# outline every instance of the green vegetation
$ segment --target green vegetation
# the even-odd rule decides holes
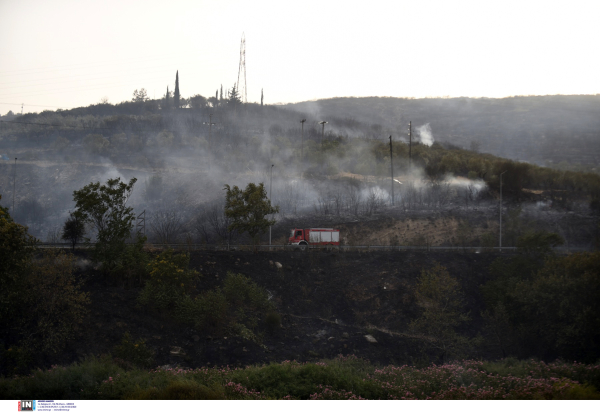
[[[446,269],[438,264],[429,270],[423,270],[417,281],[415,296],[417,303],[422,309],[422,314],[410,324],[411,332],[419,336],[426,348],[432,348],[436,353],[442,363],[450,357],[456,359],[459,355],[463,355],[469,345],[469,340],[455,331],[458,327],[469,320],[469,316],[464,311],[464,299],[458,281],[450,275]]]
[[[63,229],[61,239],[69,241],[72,245],[72,249],[74,250],[77,243],[82,240],[85,234],[85,227],[84,222],[80,221],[76,215],[71,214],[69,218],[65,222]]]
[[[232,189],[229,185],[225,185],[226,195],[225,216],[233,220],[228,229],[230,232],[235,230],[241,233],[247,232],[256,244],[258,240],[257,235],[260,233],[265,233],[267,229],[275,223],[275,219],[267,219],[266,215],[277,213],[280,208],[277,206],[273,207],[267,196],[263,182],[258,185],[250,182],[244,191],[234,185]]]
[[[133,208],[125,206],[132,193],[136,178],[132,178],[128,183],[121,182],[119,178],[107,180],[106,186],[98,182],[89,184],[73,193],[73,199],[76,203],[76,208],[73,216],[79,224],[89,223],[96,229],[96,242],[94,246],[94,259],[102,264],[102,271],[126,283],[130,283],[135,279],[139,279],[142,275],[143,268],[147,260],[142,249],[146,238],[138,236],[135,243],[125,244],[131,235],[135,219]]]
[[[132,367],[146,368],[150,367],[153,362],[153,353],[146,345],[145,341],[141,339],[134,341],[129,332],[126,332],[120,344],[115,347],[113,352],[117,363],[121,362],[123,366],[129,369],[134,368]]]
[[[156,257],[149,265],[150,277],[146,283],[138,299],[139,304],[170,314],[177,321],[214,334],[227,334],[260,343],[261,339],[259,332],[260,320],[268,314],[273,315],[275,307],[268,299],[266,291],[248,278],[240,274],[228,273],[222,286],[196,294],[195,289],[199,273],[189,269],[189,256],[185,254],[174,254],[172,250],[167,250]],[[272,319],[266,326],[271,331],[276,328]]]
[[[287,361],[277,364],[232,369],[228,367],[189,369],[173,368],[154,370],[121,367],[109,357],[93,358],[68,367],[54,367],[45,371],[39,370],[26,377],[0,378],[0,390],[6,398],[21,399],[33,392],[46,399],[226,399],[248,400],[255,399],[420,399],[518,399],[522,400],[545,399],[599,399],[600,366],[559,362],[549,363],[508,359],[498,362],[463,361],[445,365],[420,368],[404,366],[377,367],[364,360],[351,356],[310,363]]]
[[[142,291],[139,297],[139,302],[143,305],[153,307],[161,311],[175,311],[178,304],[193,291],[195,278],[198,276],[198,272],[189,269],[189,255],[185,254],[175,254],[169,249],[156,256],[148,266],[149,278],[146,282]]]
[[[520,357],[539,356],[546,358],[560,357],[587,361],[596,361],[600,356],[600,351],[595,343],[600,340],[598,317],[600,309],[597,299],[600,288],[600,252],[579,253],[561,257],[551,255],[525,254],[510,258],[499,259],[491,266],[491,279],[481,287],[487,308],[483,315],[487,322],[490,339],[505,357],[509,355]]]
[[[61,351],[67,342],[75,338],[82,329],[82,325],[89,303],[88,295],[81,291],[81,282],[75,278],[73,271],[73,258],[63,252],[45,252],[38,260],[34,259],[37,240],[27,233],[27,228],[13,222],[6,209],[0,207],[0,257],[2,264],[0,271],[0,284],[2,291],[0,298],[0,324],[2,332],[0,336],[9,346],[0,348],[0,369],[12,373],[20,373],[29,369],[37,357]]]

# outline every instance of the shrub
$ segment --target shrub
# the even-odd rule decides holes
[[[270,311],[272,312],[268,312],[265,318],[265,323],[269,332],[274,333],[281,325],[281,318],[280,314],[274,311]]]
[[[468,315],[463,312],[463,296],[458,281],[450,275],[446,269],[438,264],[428,271],[423,270],[417,281],[417,287],[415,295],[417,303],[422,309],[421,315],[410,324],[411,331],[419,336],[425,346],[436,350],[440,355],[442,362],[448,357],[457,355],[462,352],[468,347],[470,341],[456,332],[456,328],[469,319]]]
[[[41,259],[34,263],[27,280],[28,290],[25,314],[21,319],[22,327],[23,344],[31,348],[45,353],[52,352],[56,353],[63,348],[67,341],[74,339],[82,327],[83,322],[88,312],[89,298],[88,293],[80,291],[82,284],[75,276],[73,272],[73,265],[74,257],[63,252],[45,251]]]
[[[200,328],[206,328],[215,331],[221,331],[229,324],[228,313],[229,305],[226,297],[220,289],[216,288],[217,289],[207,291],[198,296],[196,300],[197,304],[199,317],[198,316],[197,325]]]
[[[239,307],[244,306],[251,310],[262,310],[270,308],[272,305],[269,301],[266,291],[250,279],[240,274],[228,272],[223,286],[223,291],[228,301],[231,305]]]
[[[129,363],[139,367],[149,367],[153,361],[153,352],[145,345],[145,340],[141,339],[134,342],[129,332],[126,332],[123,337],[121,343],[114,348],[114,355],[127,363]]]
[[[181,381],[177,380],[168,384],[166,388],[160,389],[155,388],[139,389],[127,396],[127,399],[136,400],[224,400],[226,397],[223,388],[215,385],[211,387],[199,384],[193,381]]]
[[[129,286],[133,286],[135,284],[141,285],[147,277],[148,272],[147,272],[150,259],[148,254],[143,249],[146,238],[145,236],[137,236],[134,243],[125,245],[123,252],[120,257],[115,263],[114,267],[109,271],[112,277]]]
[[[143,305],[152,306],[160,310],[174,310],[178,302],[186,295],[190,293],[193,287],[193,280],[199,274],[194,270],[188,269],[189,263],[189,255],[185,254],[175,254],[169,249],[159,254],[148,267],[149,273],[149,279],[146,283],[139,297],[139,302]]]

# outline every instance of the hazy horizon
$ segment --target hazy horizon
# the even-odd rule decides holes
[[[0,113],[15,112],[32,112],[87,106],[105,99],[112,104],[130,100],[135,89],[146,88],[149,98],[159,98],[174,88],[175,74],[179,70],[181,96],[189,97],[197,93],[210,98],[222,84],[224,92],[238,81],[241,36],[245,32],[247,102],[260,102],[262,89],[266,104],[283,104],[337,97],[483,97],[496,98],[509,96],[595,94],[600,93],[596,74],[600,69],[600,62],[595,57],[594,17],[600,14],[600,4],[577,2],[562,6],[539,1],[490,3],[468,1],[440,2],[371,2],[368,7],[338,2],[307,2],[301,6],[264,1],[256,3],[176,0],[169,3],[108,0],[104,2],[59,0],[52,2],[26,0],[0,3],[0,36],[4,41],[0,48]]]

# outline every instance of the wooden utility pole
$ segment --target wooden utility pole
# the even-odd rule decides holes
[[[13,209],[12,211],[13,215],[13,219],[16,217],[15,212],[15,203],[16,185],[16,172],[17,162],[17,158],[15,158],[14,176],[13,179]]]
[[[412,143],[412,128],[411,121],[409,121],[409,174],[411,173],[412,163],[411,149]]]
[[[390,153],[391,173],[391,192],[392,202],[392,206],[394,206],[394,187],[393,168],[393,152],[392,141],[392,137],[390,134],[389,138],[390,142]]]
[[[212,125],[214,125],[217,123],[213,123],[212,120],[212,114],[213,113],[209,114],[209,123],[208,121],[209,129],[209,170],[211,167],[212,158],[211,160],[212,154]],[[206,124],[205,121],[204,124]]]
[[[324,128],[325,124],[329,123],[325,121],[322,121],[318,123],[322,125],[322,131],[321,146],[321,150],[323,147],[324,130]]]
[[[306,121],[306,119],[303,119],[299,122],[301,122],[302,135],[301,148],[301,160],[302,162],[304,158],[303,155],[303,140],[304,136],[303,129],[304,124]]]
[[[499,247],[500,253],[502,250],[502,178],[506,171],[505,171],[500,174],[500,193],[499,222]]]

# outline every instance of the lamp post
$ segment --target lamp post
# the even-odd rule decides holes
[[[270,180],[269,197],[269,201],[271,201],[272,189],[272,172],[274,165],[272,164],[270,171]],[[271,226],[269,226],[269,246],[271,246]],[[269,247],[269,251],[271,250]]]
[[[502,176],[508,171],[505,171],[500,174],[500,197],[499,218],[499,247],[501,253],[502,245]]]
[[[306,119],[303,119],[299,122],[301,122],[302,135],[301,148],[301,162],[303,159],[303,135],[304,137],[303,128],[304,124],[306,121]]]

